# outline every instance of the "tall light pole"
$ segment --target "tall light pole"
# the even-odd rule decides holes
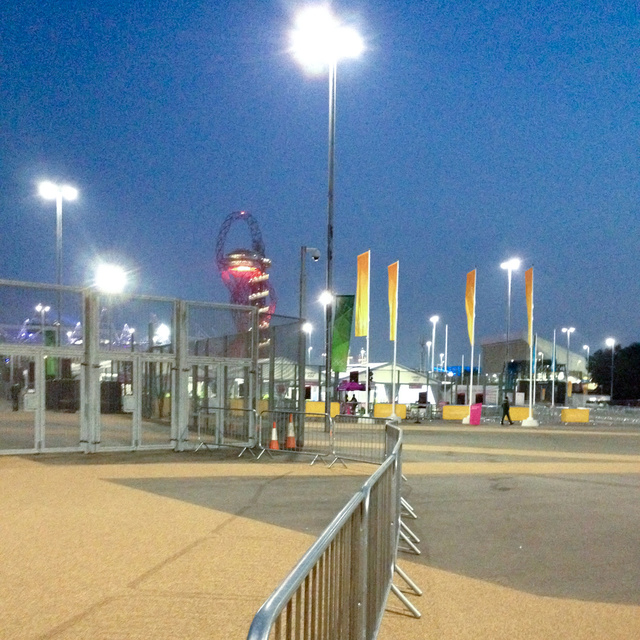
[[[606,338],[606,344],[611,350],[611,370],[610,393],[610,405],[613,401],[614,369],[614,358],[615,338]]]
[[[435,339],[436,331],[436,325],[439,320],[439,316],[435,315],[429,319],[433,326],[432,329],[432,334],[431,357],[431,371],[433,372],[435,367],[434,366],[435,355],[436,345]]]
[[[566,333],[567,339],[567,359],[566,370],[567,384],[568,380],[570,368],[570,339],[571,333],[575,332],[575,327],[563,327],[562,330],[563,333]]]
[[[505,366],[508,373],[508,366],[510,354],[510,334],[511,312],[511,292],[512,272],[520,267],[521,261],[517,258],[513,258],[500,264],[501,268],[507,270],[508,277],[507,300],[507,314],[506,337],[506,347]]]
[[[328,189],[327,212],[327,247],[326,290],[333,296],[333,233],[334,199],[335,131],[337,62],[346,58],[357,58],[364,49],[362,38],[354,29],[343,25],[334,17],[326,5],[306,9],[297,16],[295,27],[291,35],[291,50],[296,59],[309,71],[313,73],[323,72],[329,69],[329,121],[328,144]],[[331,362],[333,305],[328,303],[325,307],[326,330],[325,334],[326,370],[325,413],[330,417],[331,397]]]
[[[431,353],[432,341],[427,341],[426,343],[427,351],[427,355],[425,367],[425,371],[429,369],[430,365]]]
[[[44,346],[45,339],[44,335],[45,331],[45,319],[46,313],[50,312],[50,306],[45,306],[40,303],[35,307],[36,312],[40,313],[41,323],[41,331],[43,343]]]
[[[585,344],[584,346],[583,344],[583,350],[586,350],[587,354],[586,359],[586,365],[585,367],[587,371],[587,375],[588,374],[589,368],[590,348],[590,346]]]
[[[39,184],[39,195],[45,199],[56,201],[56,282],[59,288],[62,284],[62,200],[72,201],[78,198],[78,190],[68,185],[59,185],[46,181]],[[61,324],[61,292],[58,288],[57,297],[57,346],[61,344],[60,338]]]
[[[304,394],[306,385],[306,369],[307,357],[306,342],[310,334],[310,329],[311,325],[307,322],[302,328],[299,338],[298,369],[298,411],[305,412]],[[320,251],[316,248],[312,247],[302,246],[300,253],[300,273],[299,296],[299,318],[306,318],[306,273],[305,269],[306,257],[309,254],[315,263],[320,259]],[[308,325],[308,330],[304,328]]]

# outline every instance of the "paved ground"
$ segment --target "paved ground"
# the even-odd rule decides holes
[[[0,541],[0,639],[208,639],[245,638],[254,612],[372,469],[367,465],[325,467],[304,462],[238,460],[226,453],[197,452],[0,457]],[[573,428],[536,429],[469,427],[440,423],[428,426],[407,424],[404,457],[405,495],[420,515],[417,521],[406,521],[421,538],[421,556],[402,554],[400,564],[425,591],[422,597],[409,596],[424,614],[420,621],[407,616],[392,595],[383,623],[381,640],[517,638],[640,639],[640,430]]]

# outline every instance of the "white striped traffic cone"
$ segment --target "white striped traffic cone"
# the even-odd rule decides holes
[[[296,440],[295,435],[292,418],[292,414],[290,414],[289,419],[288,427],[287,436],[285,443],[285,449],[296,449]]]
[[[272,450],[279,450],[278,436],[277,434],[276,421],[273,421],[272,433],[271,440],[269,445],[269,449]]]

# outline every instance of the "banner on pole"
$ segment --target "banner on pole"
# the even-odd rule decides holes
[[[335,301],[335,307],[333,329],[332,352],[332,370],[337,373],[342,372],[347,370],[348,357],[353,321],[354,299],[355,295],[337,295]]]
[[[476,271],[475,269],[467,274],[465,304],[467,316],[469,340],[471,345],[474,346],[475,314],[476,284]]]
[[[525,271],[525,288],[528,319],[528,343],[531,347],[533,343],[533,267]]]
[[[355,311],[355,337],[364,337],[368,335],[369,323],[369,298],[370,276],[370,250],[357,256],[357,281]]]
[[[397,333],[397,318],[398,296],[398,281],[399,263],[398,261],[388,266],[388,277],[389,281],[388,286],[389,311],[390,317],[390,341],[396,341]]]

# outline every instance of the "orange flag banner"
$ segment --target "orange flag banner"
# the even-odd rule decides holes
[[[399,262],[396,262],[388,266],[388,278],[389,280],[388,289],[390,323],[390,340],[395,342],[397,334],[397,317],[398,295],[398,280]]]
[[[355,308],[355,337],[364,337],[368,335],[369,323],[369,297],[370,275],[370,250],[357,256],[357,282]]]
[[[528,319],[528,343],[530,347],[533,343],[533,268],[531,268],[525,272],[525,288]]]
[[[475,307],[476,291],[476,271],[475,269],[467,274],[466,292],[465,299],[465,304],[467,316],[469,340],[472,347],[474,344]]]

